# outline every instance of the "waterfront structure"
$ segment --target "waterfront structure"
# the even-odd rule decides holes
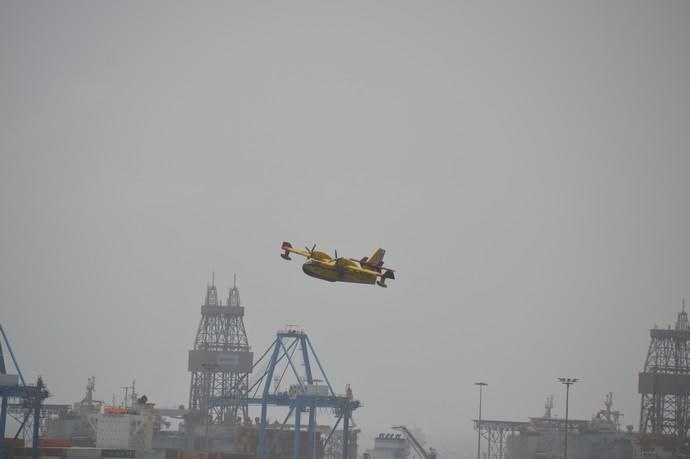
[[[630,425],[625,432],[621,431],[619,422],[623,414],[612,410],[612,394],[608,393],[605,400],[605,409],[598,412],[589,420],[565,419],[552,416],[551,409],[554,403],[551,397],[547,398],[545,417],[530,417],[528,422],[506,421],[479,419],[474,419],[474,426],[487,441],[487,459],[562,459],[564,454],[564,431],[568,428],[568,458],[575,459],[605,458],[610,459],[634,459],[636,438]]]

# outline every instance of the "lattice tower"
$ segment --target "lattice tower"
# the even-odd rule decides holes
[[[682,310],[678,315],[674,329],[650,329],[651,340],[643,371],[639,376],[639,390],[641,397],[640,432],[655,433],[675,436],[680,441],[687,438],[690,425],[689,420],[690,410],[690,328],[684,302]]]
[[[252,365],[253,356],[250,349],[243,319],[245,309],[241,306],[239,291],[235,282],[229,293],[227,304],[223,305],[219,299],[216,287],[213,282],[207,289],[205,303],[201,307],[201,318],[194,343],[194,348],[189,354],[189,369],[191,373],[190,396],[189,406],[191,410],[200,410],[211,424],[232,424],[248,420],[247,404],[236,404],[229,406],[210,406],[209,399],[216,397],[232,397],[236,399],[246,399],[248,375]]]

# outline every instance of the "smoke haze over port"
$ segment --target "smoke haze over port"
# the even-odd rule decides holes
[[[469,420],[477,416],[478,393],[472,382],[485,380],[484,417],[516,421],[543,414],[544,398],[555,393],[554,413],[563,416],[564,398],[557,376],[580,377],[570,394],[570,416],[586,420],[603,406],[604,394],[614,391],[614,406],[637,428],[640,401],[636,386],[653,324],[672,324],[690,284],[690,4],[682,3],[579,2],[569,5],[532,2],[498,4],[447,2],[290,2],[1,2],[0,8],[0,316],[27,380],[42,374],[57,404],[82,399],[87,377],[96,375],[96,398],[108,401],[135,378],[138,391],[162,407],[188,403],[187,358],[212,270],[224,298],[237,271],[250,345],[260,354],[285,324],[297,324],[308,332],[331,379],[342,392],[348,382],[364,406],[354,417],[368,439],[396,424],[417,425],[438,450],[470,458],[475,437]],[[387,264],[398,271],[389,288],[325,283],[304,276],[297,261],[286,263],[278,257],[282,240],[358,258],[385,247]]]

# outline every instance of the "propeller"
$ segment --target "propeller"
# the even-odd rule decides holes
[[[309,253],[309,254],[308,258],[312,258],[312,256],[316,246],[316,244],[314,244],[311,249],[309,247],[305,246],[305,248]]]
[[[335,258],[337,261],[338,257],[337,250],[333,251],[335,252]]]

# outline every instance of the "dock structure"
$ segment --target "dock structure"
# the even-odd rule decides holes
[[[487,451],[486,455],[487,459],[508,459],[507,438],[524,430],[530,423],[526,422],[493,420],[485,420],[473,419],[474,429],[478,431],[481,436],[487,440]]]

